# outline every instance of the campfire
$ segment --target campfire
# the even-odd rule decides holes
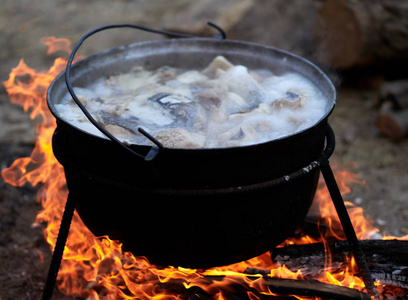
[[[367,297],[365,286],[355,262],[347,247],[339,219],[323,180],[321,180],[315,198],[312,211],[304,226],[298,230],[297,234],[272,251],[246,261],[231,265],[203,270],[178,267],[160,267],[150,264],[147,258],[135,256],[131,253],[123,251],[121,243],[106,236],[95,237],[83,223],[76,211],[73,216],[57,279],[58,289],[64,294],[75,295],[88,299],[262,299],[270,297],[281,299],[288,297],[299,299],[315,299],[319,297],[329,299],[359,299]],[[67,60],[61,57],[56,59],[48,71],[36,71],[25,64],[23,60],[11,71],[9,80],[3,83],[12,102],[22,106],[32,119],[40,117],[41,123],[37,125],[37,141],[31,156],[18,159],[9,167],[2,171],[2,177],[8,183],[15,186],[22,186],[27,183],[38,187],[38,199],[43,208],[36,217],[36,224],[46,224],[43,237],[54,251],[68,194],[63,168],[53,155],[51,141],[56,124],[46,105],[46,91],[51,82],[66,66]],[[394,237],[380,237],[390,241],[368,241],[380,236],[379,231],[364,217],[362,209],[347,201],[348,211],[358,239],[364,240],[363,249],[374,256],[382,253],[382,245],[397,247],[398,243]],[[395,277],[380,276],[380,269],[373,273],[377,288],[384,300],[397,294],[405,295],[404,286],[394,287],[399,280],[398,276],[405,268],[394,268],[391,272]],[[361,182],[355,174],[345,171],[336,171],[335,175],[342,195],[348,193],[350,184]],[[60,51],[71,52],[69,40],[50,37],[41,41],[48,46],[48,54]],[[398,240],[408,240],[407,236]]]

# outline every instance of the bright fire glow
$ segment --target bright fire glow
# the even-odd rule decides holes
[[[203,271],[181,268],[158,268],[152,265],[143,257],[135,257],[131,253],[122,251],[121,244],[106,237],[95,237],[86,227],[75,212],[58,277],[58,286],[61,292],[72,295],[79,295],[88,299],[183,299],[180,286],[186,290],[197,287],[211,295],[213,299],[225,300],[225,294],[239,284],[244,287],[249,299],[259,299],[254,290],[261,294],[273,295],[266,285],[261,284],[264,279],[259,275],[249,276],[242,273],[248,268],[271,270],[270,277],[303,279],[302,271],[294,272],[273,262],[267,253],[248,261]],[[67,196],[67,191],[63,169],[52,154],[51,139],[56,125],[53,117],[47,108],[46,99],[46,91],[51,81],[66,67],[66,58],[57,58],[49,71],[37,71],[28,67],[22,59],[18,66],[12,70],[8,81],[4,85],[10,97],[11,102],[22,106],[25,111],[29,111],[32,119],[41,117],[41,123],[36,127],[37,137],[36,145],[30,157],[19,158],[12,165],[1,172],[3,179],[8,183],[15,186],[21,186],[28,183],[34,186],[41,184],[38,193],[38,199],[43,208],[36,217],[36,222],[47,224],[43,234],[53,250],[54,248]],[[330,199],[327,189],[321,184],[316,194],[315,204],[321,217],[321,222],[328,226],[323,238],[327,240],[331,238],[344,239],[339,220]],[[355,261],[350,257],[346,268],[330,273],[330,257],[320,278],[314,278],[324,282],[364,290],[364,284],[359,277],[354,276],[356,269]],[[378,232],[364,216],[361,208],[355,206],[351,203],[347,203],[352,221],[359,239],[369,238],[370,234]],[[48,55],[57,51],[70,52],[70,44],[68,40],[50,37],[42,39],[42,43],[48,46]],[[345,171],[335,173],[342,193],[349,192],[348,184],[358,181],[357,175]],[[301,244],[315,242],[322,242],[322,238],[314,238],[308,236],[297,239],[288,240],[283,244]],[[169,283],[178,283],[178,288],[169,288]]]

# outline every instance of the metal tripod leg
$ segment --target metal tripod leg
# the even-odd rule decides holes
[[[64,250],[69,231],[75,208],[75,202],[73,197],[68,196],[65,208],[61,222],[59,232],[56,243],[51,262],[45,286],[43,291],[42,300],[47,300],[51,299],[54,289]]]
[[[318,164],[319,165],[338,215],[340,219],[344,232],[350,245],[351,250],[353,254],[368,292],[372,297],[379,298],[378,293],[375,287],[362,250],[356,235],[336,181],[328,160],[334,149],[334,133],[328,125],[327,140],[327,145],[326,150]],[[42,300],[47,300],[51,299],[62,258],[72,219],[75,209],[75,202],[73,197],[69,195],[61,222],[60,228],[57,240],[43,293]]]
[[[347,239],[351,249],[351,251],[360,270],[361,276],[365,284],[368,293],[374,298],[379,299],[379,296],[372,277],[367,265],[362,249],[359,242],[352,224],[341,194],[337,184],[333,173],[328,160],[321,161],[320,167],[325,181],[338,215]]]

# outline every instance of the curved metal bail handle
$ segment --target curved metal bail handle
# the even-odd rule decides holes
[[[161,30],[157,30],[152,28],[140,25],[130,24],[116,24],[99,27],[85,34],[78,42],[73,49],[69,57],[66,68],[65,79],[66,85],[70,94],[71,94],[72,98],[90,122],[102,133],[113,142],[135,155],[148,161],[153,160],[164,148],[160,142],[141,128],[137,130],[157,146],[158,147],[153,146],[147,154],[148,155],[143,155],[134,151],[131,148],[120,141],[97,122],[80,101],[75,93],[70,81],[71,67],[77,52],[80,47],[87,38],[101,31],[114,28],[122,28],[126,27],[164,35],[171,37],[186,38],[198,38],[200,37],[184,34]],[[217,25],[209,21],[208,24],[218,30],[219,34],[213,37],[217,39],[225,39],[226,37],[225,32]]]

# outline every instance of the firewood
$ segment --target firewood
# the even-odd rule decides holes
[[[379,97],[380,95],[379,103],[380,105],[386,102],[391,102],[393,110],[399,110],[408,109],[408,79],[403,80],[399,80],[386,82],[381,85],[379,91]]]
[[[271,299],[271,295],[266,295],[268,290],[274,294],[273,299],[294,299],[290,295],[314,297],[321,297],[325,299],[364,300],[369,300],[371,296],[358,290],[340,286],[323,283],[315,280],[310,281],[304,280],[284,279],[278,278],[251,276],[236,276],[230,281],[227,276],[213,276],[205,275],[201,280],[201,287],[194,285],[187,290],[181,279],[173,279],[163,282],[157,280],[147,282],[143,284],[154,284],[157,290],[165,291],[166,293],[179,296],[183,299],[214,299],[217,294],[221,293],[223,299],[245,300],[254,299],[254,297],[249,297],[248,293],[254,295],[256,299]],[[253,285],[261,287],[264,291],[259,291],[249,283],[256,280],[258,282]],[[227,283],[226,286],[220,283],[225,279]]]
[[[371,273],[374,279],[377,279],[384,283],[407,288],[408,284],[408,241],[390,240],[362,240],[360,243],[368,264]],[[328,248],[322,243],[309,244],[305,245],[296,245],[274,249],[271,254],[273,261],[285,266],[293,271],[302,270],[303,275],[316,278],[324,271],[325,263],[327,259],[328,252],[331,253],[333,263],[332,268],[341,268],[345,261],[346,255],[350,254],[349,246],[347,241],[339,241],[328,243]]]
[[[387,102],[388,103],[383,103],[377,115],[375,123],[380,132],[385,135],[392,138],[396,139],[400,139],[406,136],[408,132],[408,109],[401,110],[397,110],[393,109],[391,103]]]
[[[407,1],[401,1],[361,0],[357,1],[349,0],[328,0],[323,2],[319,14],[319,19],[317,31],[317,40],[319,47],[320,56],[324,56],[327,64],[335,68],[344,69],[350,68],[356,66],[364,66],[393,61],[407,61],[408,57],[408,8]]]

